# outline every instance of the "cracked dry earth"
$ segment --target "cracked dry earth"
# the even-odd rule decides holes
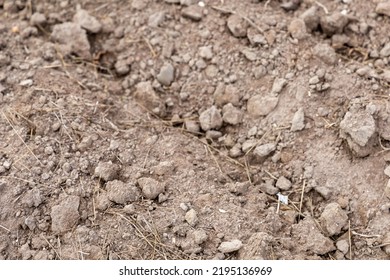
[[[390,61],[390,1],[336,0],[293,0],[289,1],[177,0],[81,1],[0,0],[0,259],[356,259],[390,259],[390,110],[389,105]]]

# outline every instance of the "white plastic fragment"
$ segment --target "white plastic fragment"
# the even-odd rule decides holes
[[[281,193],[277,193],[278,199],[278,201],[286,205],[288,205],[288,196],[282,195]]]

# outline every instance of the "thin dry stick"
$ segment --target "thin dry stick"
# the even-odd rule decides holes
[[[20,135],[14,127],[8,118],[4,113],[5,112],[2,112],[3,116],[7,121],[8,123],[12,128],[16,134],[28,150],[35,158],[42,166],[43,164],[38,158],[32,151],[28,146]]]
[[[247,157],[244,157],[245,163],[245,167],[247,176],[250,183],[251,185],[252,183],[252,182],[250,174],[250,165],[249,165]]]
[[[306,180],[304,180],[303,183],[302,189],[300,202],[299,209],[299,214],[301,217],[302,213],[302,207],[304,195]]]
[[[390,242],[386,243],[384,243],[374,246],[370,247],[373,248],[379,248],[390,245]]]
[[[352,234],[355,235],[366,238],[378,238],[382,236],[380,235],[369,235],[357,233],[356,231],[351,231]]]
[[[325,14],[329,14],[329,12],[327,8],[321,3],[319,1],[315,1],[316,4],[324,10]]]
[[[49,246],[53,249],[57,256],[58,256],[59,260],[62,260],[60,255],[59,254],[52,244],[46,239],[44,235],[41,235],[41,236]]]
[[[7,232],[11,232],[9,229],[4,226],[0,225],[0,229],[1,228],[7,231]]]
[[[158,56],[157,55],[155,51],[149,41],[144,37],[143,38],[143,39],[147,45],[151,52],[154,58]]]
[[[348,223],[349,227],[348,231],[349,239],[348,237],[349,241],[349,255],[351,261],[352,259],[352,245],[351,230],[351,224],[349,219]]]
[[[206,145],[204,146],[208,148],[207,149],[212,158],[216,164],[220,172],[223,174],[223,172],[221,168],[219,163],[218,162],[216,158],[210,149],[210,145]]]

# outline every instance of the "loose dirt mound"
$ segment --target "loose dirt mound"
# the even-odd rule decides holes
[[[0,259],[389,259],[390,249],[390,170],[387,164],[390,160],[389,59],[390,1],[343,0],[299,1],[168,0],[96,1],[0,1]]]

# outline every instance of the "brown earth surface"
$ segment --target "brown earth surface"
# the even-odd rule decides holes
[[[83,1],[0,0],[0,259],[362,259],[390,259],[390,118],[389,97],[390,71],[390,1],[338,0],[293,0],[289,1],[177,0]]]

